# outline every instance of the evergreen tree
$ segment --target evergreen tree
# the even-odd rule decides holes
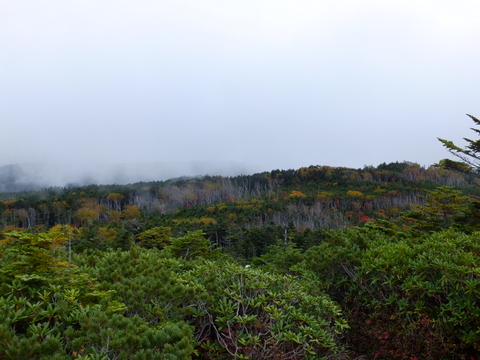
[[[473,140],[466,138],[463,139],[469,144],[465,148],[461,148],[454,144],[452,141],[439,138],[438,139],[447,149],[450,153],[459,158],[464,162],[473,167],[477,172],[480,168],[480,140]],[[480,126],[480,120],[475,117],[471,115],[467,114],[474,122],[478,126]],[[480,129],[470,128],[478,135],[480,135]]]

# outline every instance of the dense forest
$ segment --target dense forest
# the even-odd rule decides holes
[[[356,169],[316,166],[231,177],[210,176],[120,185],[95,185],[0,193],[0,359],[372,359],[480,359],[480,176],[473,162],[445,160],[427,168],[411,162],[398,162]],[[464,151],[462,160],[475,159],[475,148],[465,150],[441,139],[450,152]]]

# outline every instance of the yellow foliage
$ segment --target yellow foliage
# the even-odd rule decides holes
[[[108,211],[108,214],[110,221],[116,221],[116,222],[120,221],[122,215],[121,212],[113,210],[109,210],[111,211]]]
[[[76,211],[75,215],[74,215],[76,219],[82,221],[82,223],[87,224],[87,225],[93,222],[98,216],[97,212],[95,210],[84,207],[82,207]]]
[[[108,195],[107,198],[112,201],[118,201],[124,199],[124,195],[123,195],[119,193],[112,193]]]
[[[333,194],[334,193],[330,192],[323,191],[321,192],[317,195],[317,199],[320,200],[324,200],[333,195]]]
[[[96,207],[97,203],[98,203],[97,199],[93,198],[82,198],[77,200],[77,204],[78,204],[82,207],[91,209]],[[63,201],[59,203],[63,203],[67,204]]]
[[[289,197],[293,197],[306,198],[306,195],[300,191],[296,190],[294,190],[290,193]]]
[[[356,197],[360,197],[363,196],[363,193],[359,192],[361,191],[349,190],[347,193],[348,196]]]
[[[138,206],[134,205],[130,206],[126,206],[124,210],[122,212],[123,218],[126,220],[132,220],[138,218],[141,214],[140,208]]]
[[[65,225],[57,224],[49,230],[49,233],[58,233],[63,234],[66,236],[68,236],[68,234],[73,234],[76,230],[73,226],[69,225]]]
[[[253,209],[254,207],[254,205],[250,204],[249,205],[241,206],[238,207],[240,208],[249,209]]]
[[[202,217],[199,221],[205,225],[212,224],[217,224],[217,221],[213,218]]]
[[[75,265],[71,264],[70,264],[67,262],[59,262],[55,265],[63,267],[76,267]]]
[[[250,202],[253,203],[258,203],[260,204],[264,202],[264,200],[255,199],[251,199]]]

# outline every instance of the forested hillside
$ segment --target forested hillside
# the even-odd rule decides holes
[[[384,164],[357,169],[311,166],[293,170],[276,170],[247,176],[186,178],[121,185],[92,185],[79,187],[49,188],[40,191],[0,193],[0,297],[0,359],[316,359],[320,358],[339,359],[362,357],[369,359],[477,359],[480,352],[480,232],[479,175],[445,159],[429,169],[410,162]]]
[[[30,192],[0,193],[0,224],[6,231],[18,229],[47,230],[56,225],[72,225],[80,229],[98,232],[98,228],[120,229],[132,236],[157,225],[170,226],[175,230],[181,231],[202,229],[212,236],[212,230],[217,235],[215,240],[223,246],[228,237],[239,231],[270,226],[285,228],[289,227],[297,231],[327,229],[338,229],[371,221],[396,220],[401,212],[413,209],[414,205],[423,205],[426,192],[441,186],[452,186],[471,196],[478,195],[479,177],[473,174],[442,169],[438,167],[423,168],[417,164],[404,162],[387,164],[359,169],[336,168],[325,166],[313,166],[292,170],[275,170],[250,176],[185,178],[159,182],[137,183],[129,185],[92,185],[75,188],[50,188],[40,191]]]

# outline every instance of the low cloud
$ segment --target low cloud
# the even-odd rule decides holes
[[[188,162],[171,163],[165,162],[143,163],[92,164],[80,167],[64,165],[60,163],[28,164],[7,165],[0,167],[0,192],[11,192],[29,190],[35,190],[55,186],[79,186],[91,184],[125,184],[146,181],[161,181],[184,176],[191,177],[209,175],[234,176],[244,174],[251,174],[262,170],[237,162],[223,162],[216,163],[204,161],[192,161]]]

